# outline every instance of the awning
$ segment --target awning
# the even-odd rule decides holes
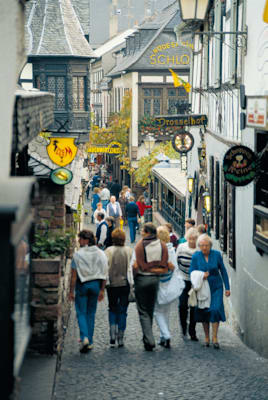
[[[187,179],[185,173],[181,172],[181,170],[177,168],[153,168],[152,170],[152,174],[156,177],[162,182],[175,194],[179,195],[180,197],[184,197],[186,196],[187,186]]]

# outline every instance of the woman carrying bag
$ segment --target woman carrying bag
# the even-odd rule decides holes
[[[110,341],[111,347],[115,347],[116,341],[118,342],[118,347],[123,347],[124,343],[124,333],[126,328],[127,316],[127,310],[129,303],[130,288],[132,288],[134,284],[132,268],[129,266],[133,251],[130,247],[125,246],[126,237],[125,232],[118,228],[116,228],[112,233],[112,239],[113,245],[105,250],[105,253],[108,259],[108,277],[106,287],[108,296],[109,308]]]
[[[170,341],[171,337],[169,329],[169,320],[170,308],[173,301],[177,300],[183,290],[185,285],[183,280],[179,276],[178,271],[178,267],[175,252],[173,245],[170,241],[170,235],[168,230],[166,226],[161,226],[157,228],[157,236],[161,241],[165,243],[168,249],[168,259],[169,263],[173,264],[174,270],[160,276],[159,289],[158,288],[157,300],[155,306],[154,314],[155,318],[160,330],[160,338],[159,345],[166,348],[170,348]]]

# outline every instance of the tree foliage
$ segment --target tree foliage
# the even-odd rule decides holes
[[[109,118],[108,122],[107,127],[101,128],[95,124],[94,120],[92,121],[91,126],[89,141],[89,145],[104,145],[102,144],[108,145],[112,142],[115,141],[120,143],[122,147],[122,153],[116,157],[121,161],[121,169],[126,169],[130,174],[134,172],[134,170],[131,166],[130,162],[128,146],[129,142],[129,131],[131,124],[131,116],[132,94],[130,90],[124,95],[122,107],[120,112],[112,114]]]
[[[163,153],[171,159],[179,159],[180,157],[179,153],[174,150],[171,141],[167,141],[169,142],[162,143],[155,147],[152,152],[148,155],[141,158],[138,163],[138,167],[135,172],[135,181],[141,185],[146,186],[151,180],[151,171],[154,166],[159,162],[156,158],[157,154]]]

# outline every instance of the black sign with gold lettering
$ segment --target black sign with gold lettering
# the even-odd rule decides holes
[[[190,115],[186,115],[180,114],[182,115],[165,116],[161,116],[154,118],[153,122],[154,122],[156,126],[163,127],[169,127],[198,126],[202,126],[207,125],[208,120],[206,115],[198,115],[194,114]]]
[[[192,135],[189,132],[183,131],[180,132],[174,135],[172,142],[173,147],[175,150],[176,151],[180,153],[186,153],[191,150],[194,144],[194,139]]]
[[[256,174],[256,156],[253,151],[249,148],[241,145],[237,146],[234,146],[229,149],[224,156],[223,165],[224,176],[226,181],[235,186],[244,186],[250,183],[255,178]]]

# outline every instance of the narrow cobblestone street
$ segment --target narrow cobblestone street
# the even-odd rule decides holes
[[[199,342],[182,339],[178,322],[177,304],[173,306],[171,314],[171,329],[172,337],[170,350],[157,346],[156,350],[151,353],[145,352],[141,341],[142,335],[135,304],[130,304],[128,311],[128,323],[126,333],[125,348],[111,349],[109,345],[107,298],[102,302],[98,304],[94,338],[94,349],[87,354],[80,354],[78,342],[79,334],[74,307],[72,311],[66,336],[60,371],[57,373],[53,400],[124,400],[155,399],[172,400],[222,400],[268,400],[268,360],[263,358],[245,346],[226,323],[221,325],[219,335],[221,347],[219,351],[212,348],[203,347],[203,332],[199,323],[198,331]],[[156,341],[159,334],[158,329],[155,323],[154,328]]]
[[[172,346],[170,350],[158,347],[153,353],[145,352],[141,340],[142,336],[135,304],[130,304],[129,308],[125,347],[118,349],[110,349],[109,344],[107,302],[99,303],[96,319],[94,349],[88,354],[80,354],[78,344],[79,334],[74,309],[71,315],[62,358],[61,368],[56,377],[56,382],[54,400],[112,400],[136,400],[140,399],[191,400],[218,400],[222,399],[229,400],[268,400],[268,361],[262,358],[242,344],[239,338],[233,334],[230,328],[224,323],[220,328],[220,339],[221,349],[218,351],[212,348],[202,347],[203,336],[199,326],[198,333],[201,342],[193,342],[181,339],[178,324],[177,307],[173,307],[171,316]],[[155,338],[159,335],[155,325]]]

